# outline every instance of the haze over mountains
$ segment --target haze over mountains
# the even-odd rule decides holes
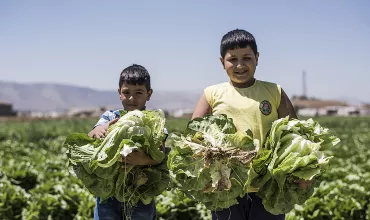
[[[19,83],[0,81],[0,102],[12,103],[15,110],[24,111],[64,111],[70,108],[86,108],[101,107],[118,108],[122,107],[116,90],[108,91],[102,91],[90,88],[70,85],[49,83]],[[194,108],[197,101],[202,91],[196,92],[188,92],[174,91],[170,92],[164,91],[155,91],[147,106],[149,109],[160,108],[166,110],[185,109]]]
[[[52,83],[20,83],[0,81],[0,103],[4,102],[13,104],[13,108],[18,111],[39,111],[43,112],[54,111],[62,112],[71,108],[89,108],[106,107],[112,109],[116,109],[122,107],[116,90],[106,91],[98,90],[91,88],[80,86]],[[193,109],[202,91],[159,91],[155,90],[151,99],[147,104],[148,109],[153,109],[160,108],[164,110],[172,111],[178,109]],[[362,101],[351,97],[339,97],[334,100],[346,102],[351,105],[356,105],[362,103]]]

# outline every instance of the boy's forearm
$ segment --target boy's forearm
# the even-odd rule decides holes
[[[153,159],[149,156],[149,158],[146,164],[147,165],[157,165],[162,162],[159,162]]]
[[[148,155],[148,159],[149,158],[147,162],[147,165],[157,165],[161,163],[163,161],[159,161],[159,162],[151,158],[152,157]],[[165,150],[164,143],[160,148],[160,149],[165,155]]]

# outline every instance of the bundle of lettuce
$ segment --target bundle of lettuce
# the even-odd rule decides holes
[[[172,133],[169,138],[169,142],[172,146],[172,150],[168,157],[167,165],[173,178],[178,188],[190,198],[204,204],[209,210],[221,210],[237,203],[237,197],[242,196],[246,193],[244,189],[248,179],[248,172],[250,168],[250,163],[252,159],[256,154],[258,149],[258,141],[253,139],[250,131],[244,132],[238,132],[231,119],[224,115],[209,115],[202,118],[198,118],[191,120],[188,124],[184,134],[180,134]]]
[[[85,134],[79,133],[70,134],[66,139],[64,145],[67,149],[67,154],[71,170],[82,182],[87,189],[94,195],[100,197],[102,202],[112,196],[129,207],[134,207],[140,199],[145,204],[149,204],[154,196],[158,195],[166,189],[170,180],[168,171],[165,162],[155,166],[126,166],[122,168],[122,164],[119,160],[122,156],[126,156],[137,149],[141,149],[155,160],[159,162],[163,160],[165,156],[160,149],[165,136],[164,131],[165,119],[163,111],[159,110],[153,111],[142,111],[137,110],[129,112],[121,111],[121,118],[114,124],[109,127],[105,139],[94,139],[89,137]]]
[[[312,195],[315,183],[306,188],[301,188],[296,180],[312,180],[326,170],[329,161],[332,157],[329,155],[330,149],[341,141],[336,137],[330,135],[328,129],[322,127],[316,122],[311,119],[303,120],[293,119],[289,120],[289,116],[275,121],[274,121],[264,147],[261,147],[257,155],[252,162],[252,168],[250,171],[249,182],[252,187],[260,188],[257,194],[263,201],[263,204],[266,210],[275,215],[289,212],[293,208],[295,204],[302,204]]]

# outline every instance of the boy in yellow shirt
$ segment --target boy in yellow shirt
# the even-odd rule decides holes
[[[278,84],[254,79],[255,71],[258,64],[259,55],[256,42],[254,36],[250,33],[244,30],[236,29],[225,34],[221,41],[220,51],[221,55],[220,60],[230,80],[231,81],[207,87],[196,105],[192,118],[202,117],[208,114],[225,114],[229,117],[232,118],[237,129],[243,131],[249,129],[253,132],[253,137],[264,143],[267,134],[271,127],[273,121],[288,115],[293,118],[297,118],[295,111],[290,100],[282,88]],[[274,215],[266,211],[263,206],[261,199],[256,195],[257,189],[250,188],[248,194],[242,198],[238,198],[238,204],[232,206],[226,209],[220,211],[212,212],[212,219],[251,220],[276,220],[285,219],[285,215]],[[312,183],[307,181],[301,181],[297,183],[303,188]]]

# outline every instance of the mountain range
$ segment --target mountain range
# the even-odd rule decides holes
[[[0,81],[0,103],[9,103],[13,104],[13,108],[18,111],[40,111],[44,112],[51,111],[64,111],[71,108],[85,108],[108,107],[113,109],[122,107],[116,90],[108,91],[103,91],[86,87],[62,84],[50,83],[20,83]],[[147,104],[147,108],[150,109],[160,108],[165,110],[172,111],[178,109],[193,109],[202,91],[197,92],[189,91],[157,91],[155,90],[151,99]]]
[[[99,90],[87,87],[72,85],[52,83],[18,83],[14,82],[0,81],[0,103],[11,103],[16,111],[39,111],[43,112],[54,111],[61,112],[72,108],[76,108],[80,109],[85,108],[93,108],[104,107],[112,109],[116,109],[122,107],[116,90],[107,91]],[[159,108],[164,110],[173,111],[179,109],[193,109],[202,91],[160,91],[154,90],[154,93],[147,105],[147,109],[154,109]],[[362,103],[360,100],[349,97],[339,97],[334,100],[343,101],[352,105],[356,105]]]

